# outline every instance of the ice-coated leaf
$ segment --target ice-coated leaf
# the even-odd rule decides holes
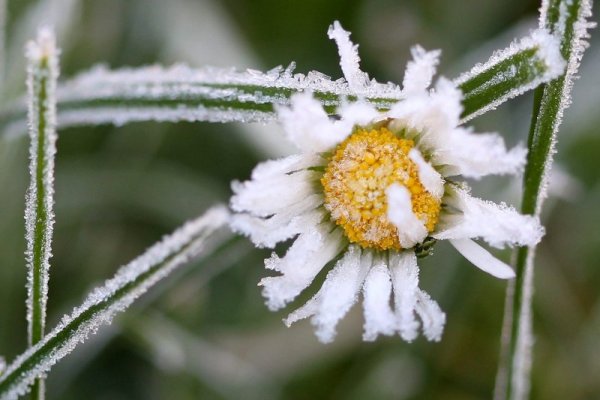
[[[27,392],[35,378],[45,373],[62,358],[68,354],[91,334],[95,333],[100,326],[111,322],[116,313],[126,310],[131,303],[178,267],[198,256],[205,255],[229,237],[222,228],[228,223],[229,214],[224,207],[215,207],[200,217],[187,223],[170,235],[151,247],[143,254],[118,270],[115,276],[91,292],[80,306],[76,307],[70,315],[65,315],[57,326],[38,343],[16,358],[6,369],[0,377],[0,400],[12,400]]]
[[[53,33],[44,29],[38,33],[37,39],[28,44],[26,54],[28,61],[28,128],[30,139],[30,183],[26,197],[25,220],[26,234],[27,296],[28,341],[30,346],[40,341],[44,334],[49,274],[49,260],[51,256],[51,246],[54,217],[53,207],[54,203],[54,159],[56,151],[56,103],[55,94],[58,75],[58,54]],[[35,391],[43,392],[43,385],[40,381]]]
[[[528,36],[512,43],[508,48],[495,52],[485,64],[478,64],[468,72],[461,75],[454,81],[463,91],[463,104],[462,123],[495,108],[509,99],[517,96],[557,77],[564,72],[565,62],[560,52],[558,39],[544,29],[538,29]]]
[[[180,64],[170,67],[153,66],[131,69],[109,70],[100,65],[60,85],[57,93],[59,110],[58,119],[59,127],[83,125],[111,124],[120,125],[135,121],[154,121],[267,122],[275,120],[274,106],[288,106],[292,94],[303,91],[310,91],[330,115],[344,102],[364,98],[381,110],[387,110],[404,96],[398,85],[390,83],[384,84],[371,80],[368,85],[350,85],[343,78],[336,80],[315,71],[304,74],[294,72],[294,62],[287,68],[277,67],[265,73],[255,70],[237,71],[233,69],[207,67],[195,69]],[[464,112],[465,120],[495,107],[503,102],[556,76],[561,62],[548,36],[539,31],[496,54],[486,63],[476,67],[456,80],[464,94]],[[0,112],[0,130],[9,137],[23,131],[23,105],[15,104]]]

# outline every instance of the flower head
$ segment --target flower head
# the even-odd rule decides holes
[[[467,186],[454,180],[458,176],[477,178],[492,174],[518,174],[523,168],[526,152],[521,146],[508,151],[501,137],[496,134],[477,134],[459,125],[462,92],[450,81],[440,77],[433,89],[429,89],[438,61],[439,51],[427,52],[418,46],[412,49],[413,60],[407,65],[402,92],[404,97],[388,111],[380,112],[364,101],[348,102],[338,110],[339,120],[330,120],[320,104],[308,92],[292,96],[290,108],[279,108],[278,114],[287,136],[300,149],[300,154],[258,164],[249,181],[233,184],[232,208],[237,212],[232,221],[233,228],[249,237],[257,246],[273,248],[277,243],[294,238],[293,243],[282,258],[275,253],[264,262],[266,267],[280,274],[261,280],[268,307],[273,310],[283,308],[309,286],[320,271],[333,264],[316,296],[285,318],[286,325],[310,316],[320,340],[327,342],[334,338],[336,324],[358,300],[362,292],[365,319],[364,340],[373,340],[379,335],[398,334],[407,341],[415,340],[420,330],[430,340],[440,340],[446,317],[434,299],[418,287],[417,255],[425,255],[436,240],[446,239],[474,265],[499,278],[513,278],[513,270],[474,241],[480,238],[495,247],[536,244],[544,231],[536,218],[522,215],[512,208],[472,197]],[[342,69],[350,87],[358,94],[379,85],[359,69],[357,47],[350,42],[349,35],[336,21],[328,33],[338,44]]]

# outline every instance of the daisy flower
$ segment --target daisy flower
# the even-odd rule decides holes
[[[333,340],[337,324],[362,295],[364,314],[364,340],[373,340],[380,335],[399,334],[405,341],[413,341],[421,331],[428,340],[440,341],[445,322],[445,314],[434,300],[418,286],[418,257],[428,254],[436,240],[448,240],[471,264],[496,277],[504,279],[515,277],[513,270],[474,241],[479,238],[494,247],[537,244],[544,233],[538,219],[520,214],[512,207],[487,201],[471,196],[467,185],[456,180],[459,176],[476,179],[491,174],[519,174],[524,166],[526,150],[519,146],[508,151],[501,137],[493,133],[476,133],[458,125],[461,112],[461,91],[450,81],[440,77],[433,89],[429,89],[440,55],[439,51],[428,52],[417,46],[412,49],[413,60],[407,64],[402,91],[403,97],[388,112],[380,112],[366,102],[347,103],[338,109],[339,120],[332,120],[309,92],[292,96],[290,107],[278,108],[278,115],[287,137],[300,150],[299,154],[258,164],[247,182],[234,182],[231,206],[236,213],[231,223],[234,230],[248,236],[257,246],[271,248],[291,238],[293,242],[283,257],[273,253],[265,262],[265,267],[278,273],[260,281],[268,307],[272,310],[283,308],[309,286],[322,269],[329,268],[325,281],[314,297],[283,320],[288,325],[303,318],[310,318],[322,343]],[[350,41],[348,33],[336,21],[327,32],[338,45],[342,69],[350,88],[360,93],[377,84],[359,69],[357,47]]]

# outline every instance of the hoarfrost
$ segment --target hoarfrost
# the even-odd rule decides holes
[[[75,308],[70,315],[65,315],[57,326],[37,344],[18,357],[5,371],[0,377],[0,400],[13,400],[29,391],[28,386],[39,376],[45,373],[61,359],[72,351],[80,343],[84,342],[90,334],[94,334],[102,324],[110,324],[116,313],[123,311],[136,299],[179,266],[204,253],[208,252],[229,236],[218,231],[228,223],[229,214],[225,207],[219,206],[208,211],[202,216],[185,224],[173,233],[151,247],[143,254],[118,270],[114,277],[106,281],[104,285],[92,291],[81,306]]]
[[[495,52],[486,63],[476,65],[469,71],[464,73],[453,81],[458,86],[484,73],[500,63],[528,50],[535,49],[535,56],[529,63],[532,69],[532,75],[536,78],[529,80],[526,84],[517,86],[484,107],[464,117],[461,121],[461,124],[488,111],[496,108],[507,100],[517,96],[557,77],[565,71],[565,61],[561,55],[559,39],[545,29],[541,28],[533,31],[530,35],[513,42],[505,49]],[[512,80],[518,72],[518,65],[511,65],[509,69],[491,79],[470,94],[474,94]],[[541,75],[536,69],[536,60],[545,65]]]
[[[587,40],[589,36],[588,30],[595,27],[595,23],[587,20],[592,16],[592,4],[590,0],[580,0],[576,18],[573,27],[573,33],[570,42],[564,41],[561,45],[561,50],[569,55],[564,76],[564,81],[560,95],[560,100],[556,114],[556,118],[554,122],[550,149],[544,168],[540,193],[536,207],[536,215],[539,215],[543,202],[547,196],[549,176],[556,146],[556,136],[559,128],[562,122],[564,111],[571,103],[571,93],[574,81],[582,59],[584,51],[590,46]],[[547,29],[553,29],[557,32],[563,32],[567,29],[566,25],[569,11],[568,7],[573,6],[573,2],[566,2],[561,3],[559,18],[557,24],[553,27],[545,26],[545,19],[549,5],[549,0],[544,0],[542,4],[540,21],[540,25]],[[543,103],[541,108],[547,108]]]
[[[30,139],[30,184],[27,192],[25,215],[27,247],[26,251],[27,275],[27,316],[30,346],[42,338],[45,322],[48,285],[49,261],[51,254],[51,245],[54,217],[53,209],[54,203],[54,159],[56,152],[56,104],[55,91],[59,72],[58,57],[54,36],[50,30],[41,29],[36,40],[28,43],[26,51],[28,62],[28,124]]]

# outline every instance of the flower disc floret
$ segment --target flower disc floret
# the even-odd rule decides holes
[[[385,126],[369,128],[357,128],[348,138],[338,145],[330,158],[321,181],[324,190],[325,206],[335,223],[344,229],[346,235],[350,242],[358,244],[364,248],[372,248],[380,250],[401,249],[397,227],[388,219],[386,190],[393,184],[400,184],[409,191],[412,203],[412,210],[419,220],[423,222],[428,232],[432,232],[438,220],[441,206],[441,202],[426,190],[419,178],[418,166],[410,159],[409,153],[414,146],[413,140],[398,137]]]

